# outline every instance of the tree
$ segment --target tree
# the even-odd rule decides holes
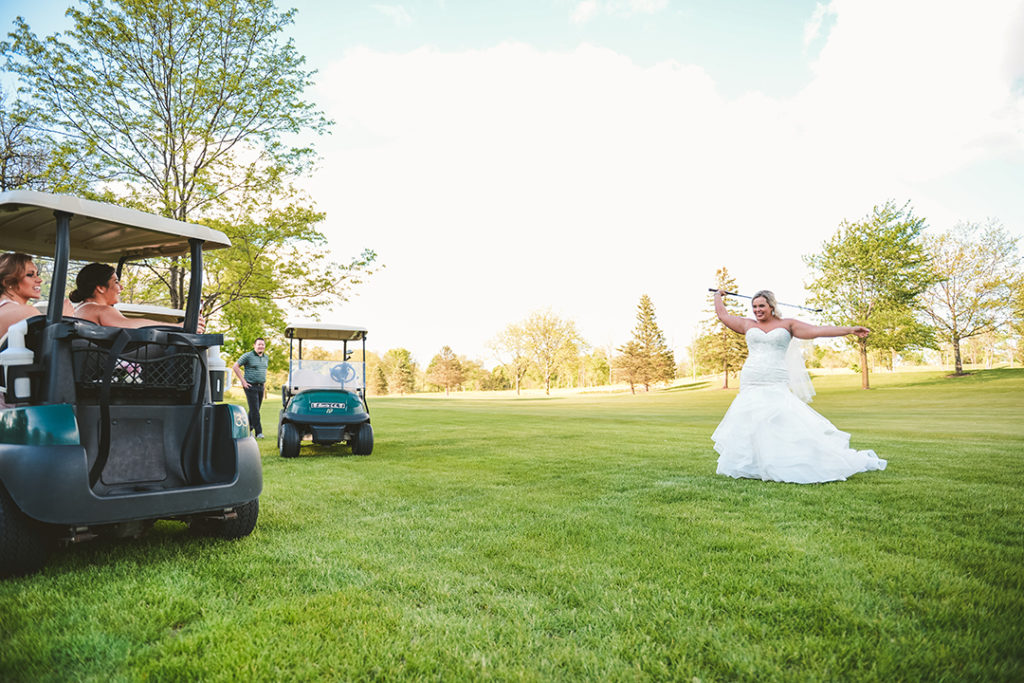
[[[725,326],[714,313],[714,302],[713,295],[708,295],[708,302],[713,315],[703,323],[703,331],[694,342],[693,352],[695,364],[712,371],[721,371],[723,375],[723,390],[728,388],[729,373],[740,368],[747,355],[745,340]],[[725,266],[716,271],[715,280],[717,287],[729,291],[737,291],[736,281],[729,273]],[[744,311],[742,306],[727,298],[724,303],[730,313],[742,316]]]
[[[549,395],[552,378],[563,365],[578,357],[581,348],[585,343],[577,330],[574,322],[562,319],[550,311],[534,312],[521,326],[529,355],[545,387],[545,393]]]
[[[0,192],[18,189],[40,190],[45,189],[44,176],[48,162],[48,155],[45,149],[33,138],[32,129],[26,114],[15,107],[9,107],[6,93],[0,87]]]
[[[652,383],[671,381],[675,376],[675,364],[674,355],[665,342],[664,335],[657,324],[653,304],[649,296],[643,294],[637,308],[637,324],[633,331],[633,339],[619,350],[622,354],[617,360],[617,367],[621,367],[633,393],[635,393],[635,384],[642,384],[648,392]]]
[[[583,362],[584,374],[585,372],[583,386],[604,386],[610,384],[611,376],[611,365],[609,362],[609,354],[606,349],[597,348],[583,358]]]
[[[373,390],[376,395],[387,395],[389,392],[389,388],[387,379],[383,365],[377,365],[373,375],[374,377]]]
[[[8,71],[20,77],[31,115],[46,132],[45,139],[54,156],[53,169],[71,169],[90,187],[90,195],[184,221],[203,223],[225,231],[235,244],[230,250],[210,254],[203,311],[208,317],[243,299],[258,298],[271,307],[284,300],[300,307],[321,305],[340,285],[356,283],[376,257],[368,251],[345,266],[329,262],[324,239],[315,226],[322,218],[294,186],[294,179],[309,171],[316,158],[312,146],[289,143],[308,133],[323,134],[331,123],[301,94],[313,81],[286,32],[295,12],[278,13],[271,0],[83,0],[84,8],[67,10],[74,26],[66,32],[40,40],[19,17],[10,41],[0,43]],[[169,305],[183,307],[188,259],[178,258],[150,262],[151,274],[163,285]],[[50,175],[51,188],[59,179]]]
[[[926,221],[913,215],[909,202],[900,207],[890,200],[881,206],[875,206],[870,215],[855,223],[843,221],[834,236],[823,243],[821,253],[803,256],[811,270],[813,279],[809,286],[814,302],[823,309],[822,318],[832,325],[862,325],[872,329],[869,336],[850,340],[858,349],[863,389],[870,389],[868,350],[874,348],[897,351],[932,344],[931,329],[917,320],[921,296],[934,281],[934,276],[920,236]]]
[[[411,352],[403,348],[395,348],[386,352],[382,361],[382,365],[385,369],[389,391],[401,394],[412,393],[415,389],[415,366]]]
[[[508,325],[504,331],[491,340],[488,344],[504,371],[506,376],[512,381],[517,395],[520,395],[522,381],[531,367],[531,359],[526,332],[520,324],[513,323]]]
[[[451,348],[446,345],[441,350],[431,361],[427,368],[427,381],[437,386],[444,388],[446,396],[450,395],[451,388],[460,386],[464,379],[464,372],[461,362]]]
[[[1018,273],[1017,239],[1010,237],[998,223],[991,221],[985,226],[969,223],[959,223],[948,233],[925,238],[924,242],[938,281],[927,290],[923,298],[924,309],[944,339],[952,345],[956,375],[962,375],[961,341],[993,332],[1012,319],[1012,288]]]

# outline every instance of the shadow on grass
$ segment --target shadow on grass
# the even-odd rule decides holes
[[[711,381],[709,380],[684,385],[680,385],[660,390],[659,393],[678,393],[699,390],[709,388],[711,385]]]
[[[926,378],[914,379],[896,384],[892,384],[887,386],[925,386],[948,385],[952,383],[977,385],[1000,381],[1024,380],[1024,368],[997,368],[995,369],[969,371],[959,375],[951,373]]]

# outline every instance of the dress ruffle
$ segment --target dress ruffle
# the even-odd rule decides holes
[[[885,469],[888,461],[878,458],[873,450],[858,451],[850,448],[850,435],[842,431],[791,393],[785,384],[748,386],[740,391],[712,436],[715,449],[719,454],[717,473],[737,478],[749,478],[802,484],[844,480],[856,473]]]

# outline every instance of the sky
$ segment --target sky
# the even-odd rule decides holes
[[[322,227],[339,262],[371,247],[384,267],[324,319],[366,326],[370,350],[406,347],[423,367],[443,347],[493,366],[489,342],[509,325],[545,309],[573,322],[592,347],[613,349],[629,341],[641,295],[650,295],[667,341],[681,359],[708,312],[707,294],[718,268],[727,267],[742,293],[771,288],[782,302],[804,304],[809,273],[802,257],[813,253],[847,221],[857,221],[888,200],[909,204],[936,234],[963,222],[999,221],[1010,234],[1024,237],[1024,0],[832,0],[413,0],[382,2],[301,0],[278,5],[298,9],[291,35],[315,75],[310,97],[336,122],[331,135],[316,141],[321,166],[303,185],[327,217]],[[0,1],[1,19],[20,14],[39,35],[59,30],[67,0]]]

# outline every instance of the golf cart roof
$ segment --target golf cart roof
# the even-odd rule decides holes
[[[302,339],[348,341],[365,339],[367,332],[366,328],[340,324],[311,322],[296,322],[288,324],[285,330],[285,337],[292,339]]]
[[[85,261],[115,262],[123,256],[133,259],[152,257],[185,255],[189,253],[189,239],[198,239],[204,241],[204,250],[230,246],[230,241],[224,233],[201,225],[191,224],[136,210],[70,196],[20,190],[0,193],[0,245],[4,250],[17,251],[39,256],[50,256],[54,253],[55,211],[70,213],[70,259]]]

